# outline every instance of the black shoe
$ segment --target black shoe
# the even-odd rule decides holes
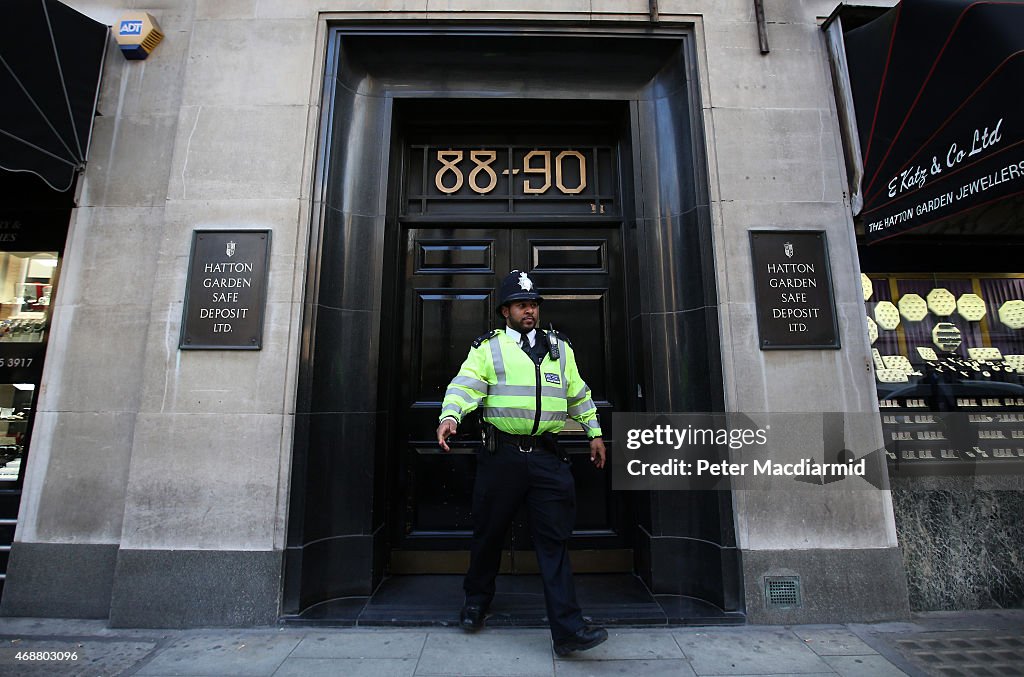
[[[554,651],[559,656],[565,656],[574,651],[581,651],[590,649],[595,647],[607,640],[608,634],[604,628],[595,626],[585,626],[568,638],[554,643]]]
[[[460,626],[465,630],[473,632],[480,630],[484,626],[485,611],[481,605],[475,604],[465,604],[460,613]]]

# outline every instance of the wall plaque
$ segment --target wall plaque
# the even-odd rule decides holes
[[[262,348],[262,330],[266,298],[271,232],[267,230],[196,230],[193,234],[179,349],[228,349],[257,350]]]
[[[825,233],[821,231],[787,231],[765,230],[750,232],[760,346],[761,350],[778,349],[836,349],[840,348]]]

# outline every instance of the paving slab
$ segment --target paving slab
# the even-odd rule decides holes
[[[639,675],[643,677],[694,677],[695,673],[686,660],[675,659],[657,660],[601,660],[580,661],[563,659],[556,662],[555,669],[555,677],[631,677]]]
[[[344,633],[328,633],[314,632],[305,636],[291,654],[291,658],[364,658],[369,659],[388,658],[397,659],[412,658],[417,659],[420,655],[427,637],[427,632],[366,632],[351,631]]]
[[[782,628],[752,627],[743,629],[699,630],[672,633],[697,675],[764,675],[820,673],[832,672],[829,665],[804,645],[803,641],[789,630]]]
[[[162,650],[135,674],[142,675],[172,675],[182,677],[195,677],[201,675],[218,675],[222,677],[270,677],[300,642],[301,636],[289,633],[270,634],[254,632],[214,632],[204,631],[184,634]]]
[[[804,641],[805,645],[820,656],[831,655],[868,655],[878,653],[852,632],[841,626],[799,626],[793,628],[793,632]]]
[[[107,627],[107,621],[100,619],[71,619],[49,618],[9,617],[0,617],[0,635],[42,635],[55,636],[122,635],[146,635],[153,636],[166,634],[166,631],[152,630],[118,629],[112,630]]]
[[[609,629],[609,639],[604,643],[592,649],[582,652],[576,652],[565,658],[556,657],[556,661],[577,660],[629,660],[686,659],[682,651],[672,636],[663,630],[614,631]]]
[[[994,628],[986,631],[971,629],[960,631],[948,630],[901,636],[890,640],[899,651],[911,664],[924,672],[945,675],[950,677],[984,675],[1024,675],[1024,632],[1015,628],[1011,634],[1004,628]]]
[[[548,677],[554,674],[553,655],[550,636],[548,631],[497,631],[468,634],[461,631],[433,633],[428,636],[415,675],[471,675],[485,677],[521,676],[525,677],[540,676]]]
[[[679,675],[687,677],[698,675],[778,675],[866,677],[956,675],[966,676],[1024,674],[1024,610],[954,614],[917,614],[913,623],[784,626],[612,628],[608,643],[563,659],[553,656],[548,630],[492,628],[470,635],[457,628],[355,628],[283,626],[236,629],[154,630],[106,627],[103,621],[0,618],[0,677],[127,675],[150,677],[283,677],[331,675],[430,677],[449,675],[489,677],[572,677],[580,675]],[[78,650],[77,659],[58,662],[15,660],[16,650],[31,652]]]
[[[906,677],[906,673],[896,667],[883,657],[877,654],[866,656],[827,656],[823,658],[835,672],[844,677]]]
[[[417,663],[416,658],[288,658],[272,676],[277,677],[413,677]]]

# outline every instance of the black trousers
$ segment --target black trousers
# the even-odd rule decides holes
[[[465,601],[487,607],[495,595],[495,578],[499,569],[503,540],[514,517],[524,500],[528,508],[529,524],[541,575],[552,638],[557,641],[567,638],[585,625],[577,602],[567,547],[575,519],[575,487],[569,464],[550,451],[542,448],[525,454],[513,445],[500,442],[495,453],[479,453],[473,500],[474,531],[469,569],[464,579]]]

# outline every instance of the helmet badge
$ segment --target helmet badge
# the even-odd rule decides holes
[[[525,272],[520,274],[519,285],[523,290],[528,292],[532,290],[534,285]]]

